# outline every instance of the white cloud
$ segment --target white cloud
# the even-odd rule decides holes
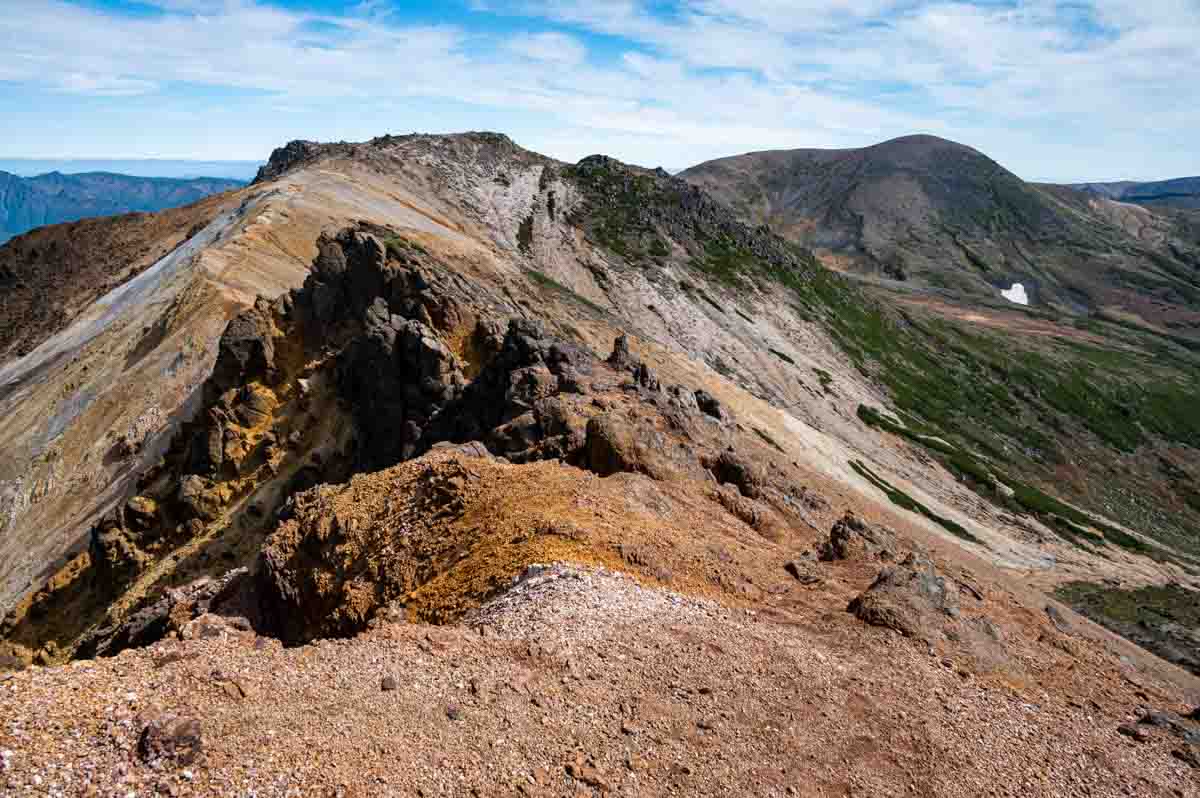
[[[519,35],[507,41],[505,45],[509,52],[535,61],[565,64],[579,64],[587,58],[587,49],[577,38],[565,34],[554,32],[542,32],[540,33]]]
[[[1067,6],[1055,0],[968,3],[951,0],[693,0],[664,15],[662,3],[636,0],[528,0],[475,4],[493,13],[513,13],[518,33],[498,33],[488,28],[409,24],[384,0],[366,0],[342,15],[297,11],[248,0],[152,0],[166,13],[147,16],[114,15],[57,0],[27,0],[20,14],[0,15],[0,79],[43,93],[176,97],[183,83],[263,97],[262,106],[288,110],[288,136],[312,114],[327,120],[375,117],[367,112],[394,106],[415,119],[440,102],[479,110],[479,117],[501,116],[562,158],[608,150],[623,158],[680,167],[705,158],[753,149],[808,146],[857,146],[919,130],[960,139],[1000,159],[1025,177],[1047,178],[1161,177],[1200,170],[1193,132],[1200,128],[1200,5],[1193,0],[1078,0]],[[590,35],[598,33],[627,42],[617,57],[589,57]],[[1127,159],[1096,158],[1107,151]]]
[[[57,86],[63,91],[76,93],[115,97],[149,94],[159,90],[159,84],[153,81],[119,76],[78,73],[71,73],[60,76]]]

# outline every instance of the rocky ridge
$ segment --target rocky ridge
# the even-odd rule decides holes
[[[321,185],[322,197],[393,192],[390,221],[340,220],[315,235],[302,287],[251,303],[224,326],[189,420],[178,423],[162,453],[129,463],[136,439],[113,444],[135,479],[87,534],[87,545],[5,618],[6,664],[79,662],[0,677],[16,711],[0,735],[6,789],[285,793],[292,790],[593,794],[710,794],[753,783],[756,792],[963,794],[1018,778],[1020,794],[1173,794],[1189,778],[1196,681],[1051,604],[993,566],[1028,549],[950,506],[973,495],[957,486],[935,494],[925,515],[878,498],[880,478],[859,447],[916,479],[937,469],[862,436],[853,410],[870,391],[848,367],[806,386],[797,363],[836,363],[837,349],[794,317],[831,285],[804,251],[736,222],[705,196],[662,175],[595,158],[570,168],[519,150],[502,136],[403,137],[285,153],[255,190],[268,199],[254,211],[278,242],[298,205],[269,205]],[[931,520],[953,514],[979,533],[972,541]],[[49,706],[55,740],[32,732],[37,707]],[[814,424],[783,414],[751,392],[785,403]],[[252,251],[256,240],[238,232],[229,241]],[[85,696],[78,701],[46,701],[52,691]],[[1136,723],[1166,709],[1169,723]]]

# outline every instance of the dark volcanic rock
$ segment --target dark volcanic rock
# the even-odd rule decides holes
[[[721,403],[714,397],[705,390],[697,390],[694,394],[697,405],[701,412],[719,421],[724,422],[731,420],[731,416]]]
[[[220,340],[218,356],[206,388],[210,403],[230,389],[243,386],[250,381],[267,377],[274,368],[274,327],[272,316],[261,301],[256,306],[240,314],[229,323]]]
[[[242,567],[217,578],[204,577],[182,587],[167,589],[161,599],[138,610],[121,620],[90,632],[80,643],[77,655],[84,658],[100,656],[113,656],[128,648],[146,646],[164,638],[168,633],[180,631],[187,622],[210,612],[241,617],[258,615],[256,600],[243,592],[251,586],[248,569]]]

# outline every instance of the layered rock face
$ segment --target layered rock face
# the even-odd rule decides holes
[[[183,427],[165,458],[138,478],[137,492],[94,526],[89,548],[5,621],[5,636],[48,662],[70,652],[111,653],[174,630],[225,603],[211,588],[219,582],[183,583],[188,574],[223,580],[220,562],[251,564],[255,573],[237,576],[231,596],[249,584],[255,598],[237,601],[233,612],[291,641],[355,632],[381,607],[428,581],[438,569],[373,574],[372,599],[345,619],[340,585],[358,583],[363,565],[321,563],[355,532],[323,514],[322,487],[310,498],[302,490],[381,470],[448,445],[513,464],[552,460],[602,476],[636,472],[660,481],[701,482],[723,506],[757,530],[783,530],[793,487],[771,476],[731,447],[739,437],[732,414],[704,390],[663,383],[620,336],[604,361],[584,345],[550,334],[541,322],[506,315],[514,308],[444,267],[423,248],[384,228],[363,224],[321,238],[311,274],[302,288],[271,301],[262,299],[227,325],[197,419]],[[452,619],[458,610],[431,609],[432,616]],[[184,592],[156,600],[173,583]],[[257,549],[266,537],[265,556],[257,563]],[[178,568],[180,548],[192,554]],[[422,505],[417,516],[439,515]],[[369,560],[373,545],[358,546]]]

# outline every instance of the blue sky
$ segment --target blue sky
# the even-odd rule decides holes
[[[361,140],[385,133],[492,129],[506,132],[524,146],[570,161],[598,151],[646,165],[679,168],[710,158],[757,149],[860,146],[916,131],[942,135],[977,147],[1029,180],[1151,179],[1200,173],[1200,0],[975,0],[509,0],[365,0],[351,3],[320,0],[0,0],[0,116],[4,121],[2,157],[260,159],[289,139]]]

